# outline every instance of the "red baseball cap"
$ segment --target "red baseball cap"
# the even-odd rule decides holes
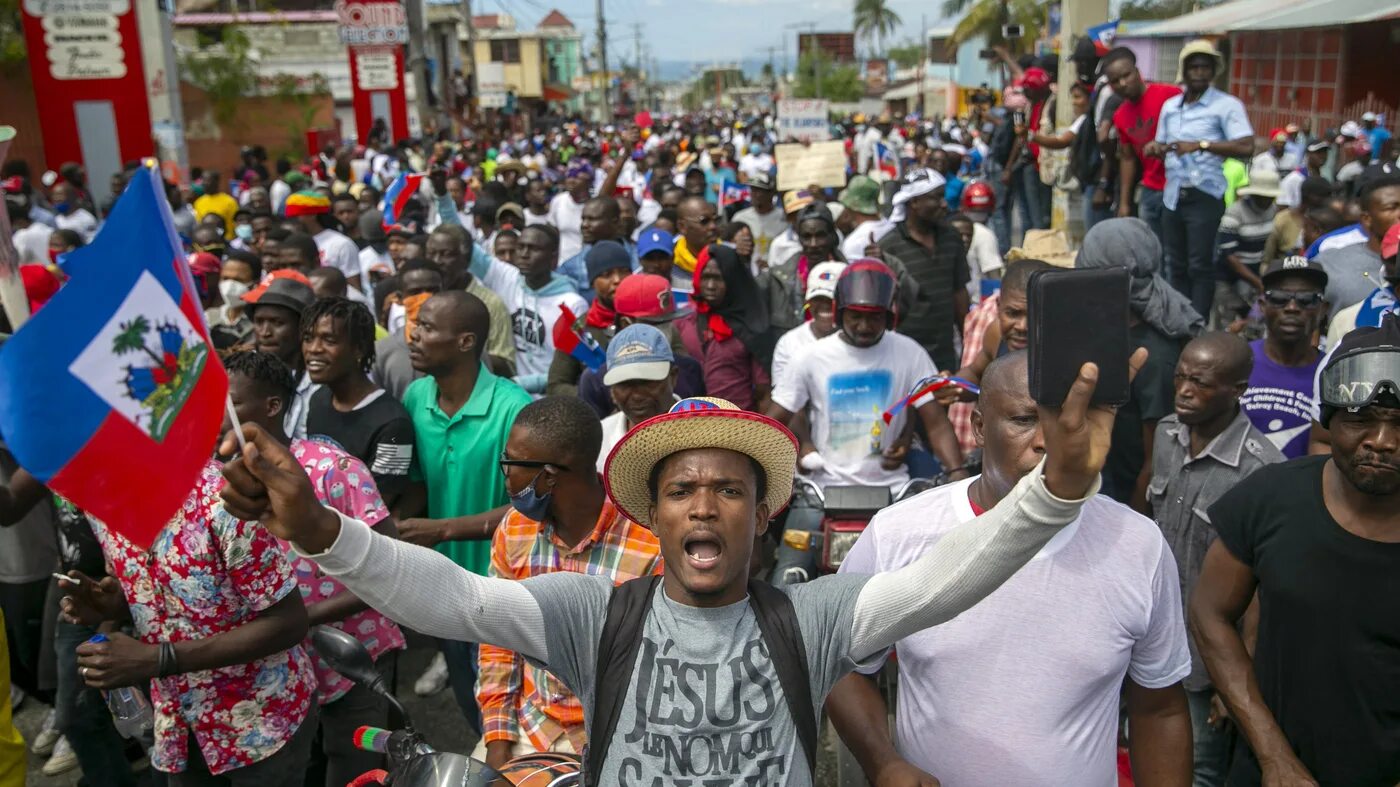
[[[667,322],[682,316],[685,312],[676,308],[670,284],[666,278],[656,274],[634,274],[622,279],[614,293],[613,304],[616,314],[649,323]]]
[[[1044,90],[1049,88],[1051,80],[1048,72],[1041,68],[1037,67],[1032,67],[1024,71],[1023,79],[1022,83],[1025,88],[1033,90]]]
[[[1384,236],[1381,245],[1381,255],[1382,259],[1388,259],[1397,255],[1400,250],[1400,221],[1390,227]]]

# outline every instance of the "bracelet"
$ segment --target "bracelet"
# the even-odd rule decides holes
[[[159,644],[158,657],[158,678],[163,678],[171,676],[179,672],[178,661],[174,644],[168,641],[164,641]]]

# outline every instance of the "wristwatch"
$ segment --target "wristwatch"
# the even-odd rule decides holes
[[[1199,147],[1201,151],[1209,152],[1211,143],[1207,140],[1201,140],[1199,143]]]

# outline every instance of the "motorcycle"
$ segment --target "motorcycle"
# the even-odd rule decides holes
[[[386,755],[388,768],[368,771],[350,783],[349,787],[573,787],[583,783],[579,759],[571,755],[542,753],[515,758],[498,771],[468,756],[435,750],[414,727],[408,712],[388,688],[375,668],[368,650],[353,636],[331,626],[317,626],[312,633],[312,642],[316,650],[331,668],[348,679],[384,697],[403,716],[405,728],[392,731],[370,726],[359,727],[354,734],[354,745],[361,750],[377,752]]]

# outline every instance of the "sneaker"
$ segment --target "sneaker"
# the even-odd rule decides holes
[[[434,657],[428,667],[414,684],[414,692],[421,697],[426,697],[438,693],[446,687],[449,679],[447,666],[443,655],[440,651]]]
[[[55,711],[51,709],[46,713],[41,729],[34,739],[31,749],[34,754],[42,756],[50,756],[62,734],[54,727],[55,717]]]
[[[27,695],[23,690],[16,685],[12,683],[10,687],[10,703],[12,711],[18,711],[25,701]]]
[[[42,769],[42,774],[49,777],[56,776],[78,767],[78,760],[70,745],[65,737],[60,737],[54,747],[52,754]]]

